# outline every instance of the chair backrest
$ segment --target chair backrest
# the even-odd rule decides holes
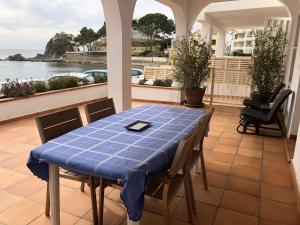
[[[201,150],[203,143],[205,135],[209,128],[209,126],[212,116],[214,112],[214,108],[213,108],[207,112],[207,113],[203,118],[203,126],[200,127],[197,132],[195,136],[195,145],[194,147],[199,144],[200,146],[200,150]]]
[[[78,128],[82,126],[82,121],[80,115],[79,109],[77,108],[72,108],[66,110],[54,113],[39,117],[35,118],[36,122],[39,132],[42,143],[45,143],[50,140],[60,136],[66,133]]]
[[[270,97],[267,102],[267,106],[268,105],[273,102],[274,102],[275,99],[279,93],[285,86],[286,85],[282,82],[280,82],[276,87],[272,93]]]
[[[88,123],[90,123],[112,115],[116,113],[115,106],[114,108],[114,103],[112,98],[108,99],[99,101],[89,104],[85,105],[85,110],[87,118]]]
[[[267,115],[268,115],[268,120],[271,120],[275,114],[276,113],[278,112],[283,104],[287,99],[292,92],[290,89],[287,89],[283,91],[275,101],[271,108],[271,109]]]
[[[205,119],[201,118],[198,123],[197,125],[190,134],[189,134],[181,140],[176,151],[176,153],[174,157],[168,174],[171,178],[175,176],[180,170],[184,168],[184,166],[187,162],[191,153],[192,153],[195,139],[195,136],[199,129],[202,129],[202,126],[204,126],[204,120]]]

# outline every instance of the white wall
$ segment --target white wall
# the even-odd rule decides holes
[[[180,103],[184,100],[183,90],[182,92],[181,89],[177,88],[170,88],[158,87],[148,86],[132,85],[132,98],[136,100],[146,100],[163,102]]]
[[[294,158],[292,159],[293,167],[295,175],[296,181],[298,188],[300,188],[300,138],[298,138],[297,141],[295,149]],[[300,137],[300,128],[298,132],[298,137]]]

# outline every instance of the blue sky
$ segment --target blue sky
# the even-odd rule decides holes
[[[101,0],[53,0],[49,1],[43,0],[0,0],[0,49],[44,49],[45,46],[50,37],[56,33],[62,31],[76,35],[83,26],[90,27],[97,30],[101,27],[104,21],[104,17]],[[173,19],[173,14],[169,8],[153,0],[138,0],[133,18],[138,18],[148,13],[159,12],[164,14]]]

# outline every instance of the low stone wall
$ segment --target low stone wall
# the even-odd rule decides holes
[[[61,108],[72,105],[83,104],[90,101],[107,97],[107,83],[103,84],[95,84],[89,85],[73,88],[61,90],[45,92],[46,93],[39,93],[32,96],[21,98],[6,98],[0,100],[0,123],[6,121],[18,118],[36,114],[56,109]]]

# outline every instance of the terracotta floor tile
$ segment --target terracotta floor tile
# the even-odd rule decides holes
[[[262,191],[261,195],[263,199],[264,198],[272,200],[295,205],[296,203],[296,195],[294,190],[289,188],[285,188],[271,184],[263,183],[262,186]]]
[[[222,162],[227,163],[232,163],[234,161],[235,155],[233,154],[211,151],[213,152],[210,152],[205,155],[206,157],[206,159]]]
[[[18,202],[22,200],[22,198],[16,195],[0,190],[0,212],[4,211],[4,210]]]
[[[210,204],[216,206],[218,206],[220,203],[223,192],[223,189],[218,188],[209,186],[207,192],[204,188],[204,186],[196,183],[193,183],[193,187],[195,196],[195,200],[202,203]]]
[[[238,154],[241,155],[245,156],[252,157],[260,159],[262,158],[262,151],[259,151],[244,147],[240,147],[238,151]]]
[[[264,137],[264,144],[274,145],[279,146],[284,146],[284,140],[281,138],[280,138]]]
[[[226,187],[227,190],[235,191],[240,192],[247,194],[256,196],[260,196],[260,183],[251,180],[238,177],[229,176]]]
[[[260,225],[284,225],[284,224],[276,222],[271,220],[265,219],[260,219]]]
[[[259,204],[260,206],[259,199],[257,197],[241,193],[232,191],[225,191],[222,199],[221,206],[223,208],[224,208],[248,214],[254,216],[258,216],[259,214]]]
[[[216,143],[205,141],[204,140],[203,149],[205,151],[211,151],[213,148],[215,144]]]
[[[46,187],[44,187],[36,191],[32,194],[28,196],[27,197],[32,200],[33,200],[42,204],[45,204],[46,196]],[[61,199],[68,196],[69,195],[73,193],[74,189],[68,187],[63,185],[60,185],[60,197]]]
[[[0,165],[1,167],[1,162],[2,162],[6,160],[12,156],[11,154],[4,152],[0,152]]]
[[[230,172],[231,166],[230,164],[217,161],[209,160],[206,159],[205,162],[206,170],[208,171],[220,173],[224,174],[228,174]]]
[[[227,138],[239,141],[241,141],[242,137],[242,135],[238,133],[229,133],[226,131],[224,131],[221,136],[221,138]]]
[[[263,218],[272,220],[281,223],[291,225],[299,225],[300,223],[300,216],[297,212],[297,208],[294,206],[277,202],[271,200],[263,199],[261,201],[261,217]]]
[[[152,198],[148,196],[145,196],[145,210],[147,210],[147,211],[161,215],[164,213],[162,205],[159,200]],[[180,197],[175,197],[171,202],[169,205],[169,213],[172,214],[178,206],[179,205],[182,198]],[[123,202],[119,204],[124,204]],[[183,194],[182,197],[184,196]],[[184,191],[183,192],[184,194]]]
[[[210,136],[210,134],[207,138],[206,136],[205,139],[207,142],[216,143],[219,138],[220,137]]]
[[[258,225],[258,218],[256,217],[241,213],[225,209],[221,208],[220,208],[217,214],[214,225]]]
[[[278,146],[274,145],[264,144],[264,150],[270,152],[280,153],[284,154],[286,153],[285,151],[285,147],[284,147],[280,145]]]
[[[271,152],[266,151],[263,155],[265,161],[266,160],[271,161],[284,163],[287,162],[287,158],[286,154],[283,154]]]
[[[211,186],[222,188],[224,188],[226,183],[227,177],[227,175],[222,174],[208,171],[206,172],[207,176],[208,185]],[[202,174],[198,174],[192,173],[192,177],[193,181],[198,183],[203,184],[203,178]]]
[[[240,147],[246,148],[258,151],[263,151],[263,143],[260,143],[248,141],[242,140],[241,145],[240,143]]]
[[[87,213],[91,208],[91,200],[89,195],[85,192],[84,193],[79,190],[75,190],[73,193],[65,197],[61,198],[61,209],[68,213],[78,217],[81,217]],[[79,204],[75,204],[79,202],[81,203]]]
[[[217,143],[222,144],[230,145],[231,146],[238,147],[240,143],[240,140],[237,140],[229,138],[222,138],[221,136],[217,142]]]
[[[104,209],[103,224],[106,225],[118,225],[122,223],[126,218],[127,214],[126,207],[125,209],[124,205],[106,198],[105,197],[104,205]],[[91,221],[93,220],[92,216],[92,212],[91,209],[88,213],[83,216],[83,218],[89,221]]]
[[[32,221],[43,213],[44,207],[42,205],[30,200],[25,199],[20,201],[4,211],[0,213],[0,221],[6,224],[22,225],[27,224]]]
[[[226,153],[235,154],[236,154],[238,148],[233,146],[222,144],[218,144],[218,143],[214,146],[213,151]]]
[[[262,163],[261,159],[260,159],[253,157],[246,156],[242,155],[237,155],[234,162],[235,165],[244,166],[252,167],[258,169],[260,169],[262,167]]]
[[[270,183],[271,184],[280,186],[288,188],[293,188],[293,183],[291,175],[287,175],[274,172],[269,172],[263,171],[262,177],[262,181],[266,183]]]
[[[0,167],[0,176],[1,180],[0,185],[0,189],[3,189],[23,179],[27,177],[27,175],[11,170],[5,169]]]
[[[46,186],[46,182],[33,176],[30,176],[13,184],[5,188],[5,191],[23,197],[27,197],[32,194]]]
[[[282,162],[284,163],[271,161],[265,160],[263,160],[263,171],[269,172],[273,172],[281,174],[285,174],[289,175],[291,174],[290,165],[288,162]]]
[[[242,141],[247,142],[253,142],[263,144],[264,142],[264,138],[260,136],[248,135],[243,135],[242,140]]]
[[[60,216],[61,220],[61,224],[64,225],[72,225],[76,224],[76,223],[80,218],[69,214],[64,212],[61,212]],[[37,218],[29,224],[32,225],[51,225],[51,218],[46,216],[43,213],[41,216]]]
[[[231,175],[234,176],[250,179],[256,181],[260,181],[261,179],[261,171],[262,170],[249,167],[243,166],[233,165],[231,172]]]
[[[199,224],[204,225],[212,225],[214,219],[217,211],[217,208],[213,206],[210,205],[197,202],[196,203],[198,220]],[[178,220],[180,220],[186,222],[188,221],[187,210],[186,206],[185,199],[182,199],[179,205],[175,211],[172,216],[173,217]]]
[[[84,219],[80,219],[75,225],[92,225],[94,224],[90,221]],[[126,222],[127,224],[127,221]]]

